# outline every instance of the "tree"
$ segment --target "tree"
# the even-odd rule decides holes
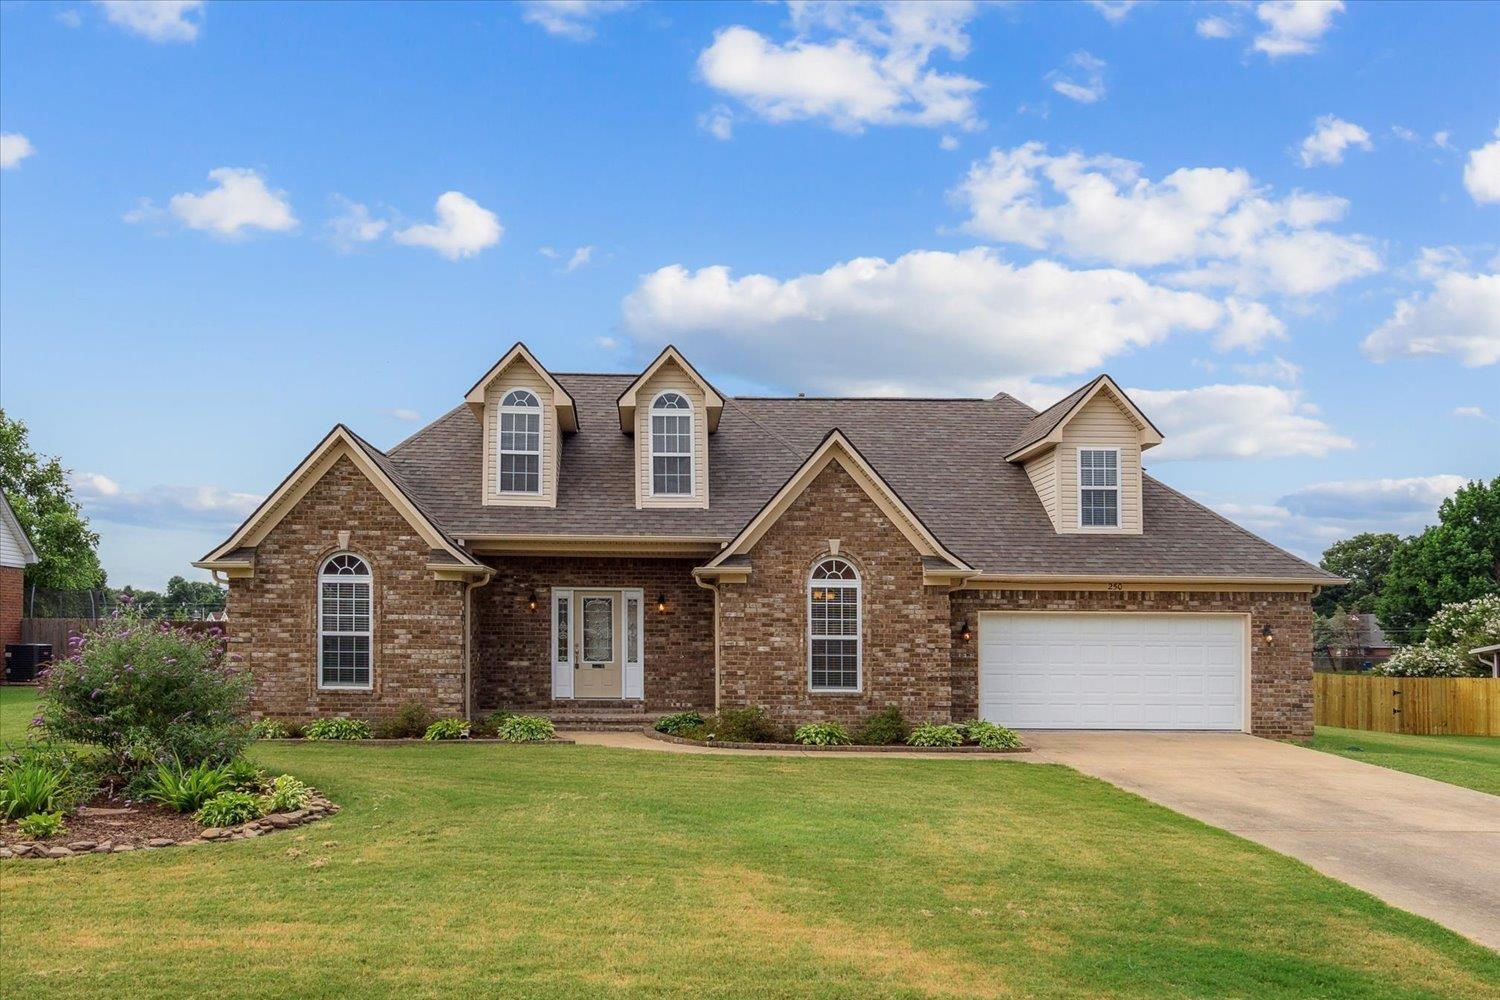
[[[1361,614],[1374,612],[1381,590],[1381,581],[1389,570],[1393,556],[1402,543],[1398,535],[1391,533],[1362,533],[1351,538],[1337,542],[1324,551],[1320,564],[1323,569],[1350,580],[1349,584],[1324,588],[1312,601],[1315,613],[1326,616],[1333,614],[1336,609]]]
[[[1416,644],[1425,637],[1429,620],[1442,606],[1500,592],[1500,475],[1489,482],[1473,481],[1460,488],[1439,507],[1439,523],[1403,543],[1395,553],[1376,602],[1376,611],[1383,628],[1399,642]]]
[[[169,606],[176,608],[192,608],[215,611],[222,610],[226,602],[227,590],[213,583],[204,581],[190,581],[179,575],[171,577],[167,584],[166,601]]]
[[[61,590],[87,590],[103,586],[106,577],[97,555],[98,535],[90,530],[68,483],[67,474],[56,457],[40,457],[30,447],[26,425],[20,420],[12,420],[0,409],[0,486],[40,560],[26,569],[25,584]]]

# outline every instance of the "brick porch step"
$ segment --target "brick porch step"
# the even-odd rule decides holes
[[[540,713],[552,721],[557,730],[608,731],[641,731],[668,713],[648,713],[641,710],[615,710],[557,710]]]

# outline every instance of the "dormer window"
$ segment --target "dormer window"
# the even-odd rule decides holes
[[[1113,448],[1090,448],[1080,447],[1078,451],[1079,473],[1079,497],[1080,527],[1119,527],[1119,470],[1120,450]]]
[[[651,472],[652,496],[691,496],[693,492],[693,413],[691,404],[685,396],[676,392],[665,392],[656,397],[651,406]]]
[[[541,440],[542,414],[539,400],[531,391],[514,388],[503,397],[500,413],[497,474],[497,492],[511,494],[538,494],[541,488]]]

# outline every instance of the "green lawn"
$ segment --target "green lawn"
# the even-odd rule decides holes
[[[932,997],[937,996],[1176,997],[1500,997],[1500,956],[1268,851],[1061,767],[1008,761],[687,756],[563,746],[274,744],[256,748],[264,763],[299,774],[347,807],[328,822],[251,841],[52,863],[6,861],[0,871],[0,980],[44,996]]]
[[[27,736],[30,723],[35,713],[37,702],[34,688],[22,686],[0,686],[0,745],[24,740]]]
[[[1317,749],[1354,759],[1494,794],[1500,795],[1500,738],[1477,736],[1418,736],[1381,733],[1319,726],[1311,746]]]

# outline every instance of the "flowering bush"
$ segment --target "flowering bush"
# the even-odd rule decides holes
[[[1489,669],[1468,653],[1472,649],[1500,643],[1500,595],[1488,595],[1467,601],[1445,605],[1430,620],[1423,643],[1398,650],[1391,658],[1375,668],[1374,672],[1385,676],[1425,676],[1434,677],[1475,676],[1487,674]]]
[[[112,756],[116,770],[125,774],[168,760],[187,766],[232,760],[247,744],[246,706],[249,678],[232,670],[226,661],[223,635],[217,628],[201,635],[166,622],[148,621],[129,609],[100,623],[89,636],[72,640],[68,656],[54,663],[43,675],[41,719],[51,740],[102,745]]]

